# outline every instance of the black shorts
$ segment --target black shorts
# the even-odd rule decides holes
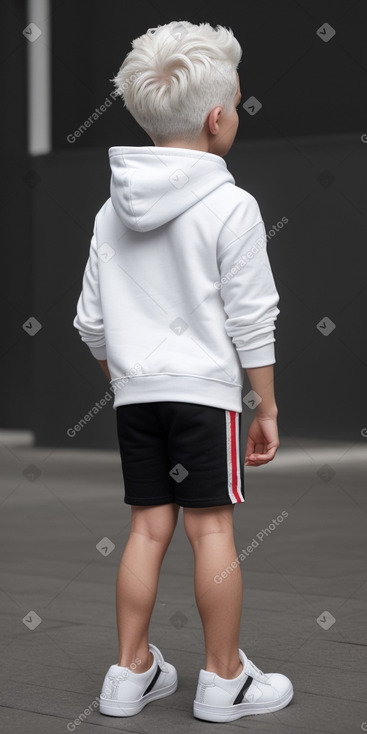
[[[241,413],[199,404],[166,401],[123,405],[116,408],[117,425],[126,503],[132,505],[155,505],[175,503],[183,507],[209,507],[244,502],[244,462],[240,454],[240,437]]]

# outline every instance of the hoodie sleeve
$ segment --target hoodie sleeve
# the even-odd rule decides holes
[[[228,317],[225,323],[225,329],[236,348],[243,368],[265,366],[275,363],[274,331],[276,318],[280,312],[277,306],[279,300],[266,248],[266,232],[256,200],[250,196],[250,206],[243,210],[243,206],[239,207],[232,220],[226,222],[227,243],[218,240],[218,261],[220,272],[220,281],[215,285],[220,289],[225,311]],[[236,236],[236,231],[240,231],[246,219],[249,226],[240,236]],[[231,235],[231,240],[228,244],[228,231]]]
[[[103,318],[100,296],[99,285],[99,277],[98,260],[95,229],[94,230],[90,247],[89,256],[83,276],[82,289],[77,305],[77,314],[73,322],[73,326],[78,330],[82,341],[86,343],[94,357],[99,360],[103,360],[107,358]]]

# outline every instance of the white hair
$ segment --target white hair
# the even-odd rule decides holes
[[[113,80],[117,94],[121,95],[125,106],[139,124],[158,144],[179,138],[189,142],[195,140],[200,134],[208,114],[216,106],[222,106],[228,113],[234,109],[234,99],[237,89],[236,70],[241,60],[242,50],[231,29],[219,25],[214,29],[208,22],[195,25],[187,21],[174,21],[168,24],[150,29],[143,35],[132,41],[132,49],[127,55],[119,71]]]

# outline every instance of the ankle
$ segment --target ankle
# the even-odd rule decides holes
[[[129,663],[124,655],[119,660],[117,664],[121,667],[127,668],[132,672],[136,674],[144,673],[151,668],[154,661],[154,656],[150,650],[144,655],[136,656],[131,663],[131,657],[129,657]]]
[[[138,658],[137,661],[141,660],[132,671],[137,674],[143,673],[149,670],[152,666],[154,661],[154,657],[151,651],[149,651],[146,657],[143,659]]]
[[[238,660],[238,664],[233,666],[229,665],[219,665],[214,663],[209,665],[207,663],[205,670],[209,672],[214,673],[220,677],[226,679],[232,679],[236,678],[241,674],[243,670],[243,666],[242,662]]]

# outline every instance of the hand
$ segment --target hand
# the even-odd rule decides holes
[[[256,416],[249,427],[245,457],[245,466],[259,466],[267,463],[273,459],[280,444],[279,439],[277,423],[277,418],[269,416]]]

